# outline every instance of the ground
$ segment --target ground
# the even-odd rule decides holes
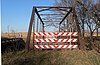
[[[52,50],[54,49],[49,50],[33,49],[28,52],[24,50],[18,51],[13,51],[6,53],[6,52],[2,54],[2,65],[99,65],[100,63],[100,53],[96,52],[98,51],[92,50],[88,50],[84,51],[77,49],[71,49],[73,50],[67,49],[58,49],[58,50],[56,49]],[[16,33],[16,35],[12,34],[13,33],[9,34],[5,33],[7,34],[2,34],[2,37],[7,37],[9,35],[10,37],[14,37],[14,38],[20,34],[21,33]],[[22,39],[23,38],[25,42],[26,40],[27,33],[24,33],[23,31],[22,35]],[[98,43],[99,45],[100,41],[99,40],[95,40],[97,41],[93,41],[97,44]]]
[[[28,52],[24,51],[26,50],[16,52],[12,52],[6,53],[2,55],[2,65],[99,65],[100,63],[100,53],[98,53],[95,51],[94,50],[90,51],[83,51],[76,49],[72,50],[68,49],[58,50],[38,50],[34,49],[36,50],[31,50]]]

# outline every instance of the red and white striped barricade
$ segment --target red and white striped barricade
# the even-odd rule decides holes
[[[48,42],[52,43],[50,42],[54,43],[58,43],[62,42],[60,43],[71,42],[78,42],[78,39],[76,38],[71,38],[63,39],[49,38],[42,38],[44,39],[38,38],[39,39],[35,38],[37,35],[38,37],[41,36],[45,36],[43,37],[48,36],[78,36],[78,32],[34,32],[34,40],[33,42],[36,43],[36,42],[41,43],[39,42],[46,43],[50,43]],[[46,44],[48,45],[34,45],[34,48],[39,48],[37,49],[41,48],[46,49],[50,49],[53,48],[51,49],[62,48],[78,48],[78,45],[53,45],[55,44],[50,45]]]

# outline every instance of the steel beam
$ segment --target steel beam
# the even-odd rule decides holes
[[[59,25],[59,33],[60,31],[60,23]]]
[[[34,20],[35,12],[35,8],[33,6],[32,13],[29,26],[27,37],[26,42],[25,48],[29,51],[30,47],[30,43],[31,37],[32,27]]]
[[[54,20],[62,20],[63,16],[62,18],[58,17],[60,18],[52,18],[54,17],[50,18],[52,17],[48,18],[45,18],[47,17],[41,19],[48,21],[51,19]]]
[[[61,15],[61,16],[65,14],[39,14],[42,16],[53,15]]]
[[[37,12],[41,12],[47,10],[48,10],[52,11],[49,9],[53,8],[55,8],[55,10],[58,9],[64,8],[71,9],[69,11],[64,17],[61,21],[59,25],[59,32],[60,30],[60,25],[64,20],[70,13],[72,11],[72,7],[66,7],[52,6],[34,6],[32,10],[32,13],[29,26],[27,37],[26,42],[26,47],[25,47],[28,51],[30,48],[30,42],[31,38],[32,28],[33,23],[35,20],[34,21],[35,16],[35,12],[36,13],[42,24],[42,30],[44,33],[44,23],[41,17],[40,18],[40,14]],[[41,8],[41,10],[38,11],[37,8]],[[46,9],[42,9],[43,8],[48,8]],[[54,9],[52,9],[52,10],[53,10]],[[51,13],[51,15],[52,15],[52,14]],[[54,13],[54,15],[55,15],[55,14]],[[60,15],[60,14],[59,13],[59,15]],[[62,13],[62,15],[63,15],[63,14]],[[33,38],[34,40],[34,37]]]
[[[57,8],[60,10],[66,12],[70,12],[68,11],[63,9]]]
[[[70,13],[72,11],[72,7],[62,20],[59,24],[61,24]]]
[[[50,10],[52,8],[46,8],[48,9],[44,9],[37,11],[40,12],[47,10]]]
[[[44,24],[41,17],[40,16],[36,8],[35,7],[35,11],[38,17],[42,23],[44,26]]]
[[[46,22],[61,22],[59,21],[43,21]]]
[[[67,7],[55,6],[33,6],[36,8],[73,8],[71,7]]]

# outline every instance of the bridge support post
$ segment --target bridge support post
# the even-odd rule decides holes
[[[33,7],[32,12],[31,18],[30,21],[29,27],[27,35],[26,43],[25,47],[27,51],[28,50],[29,52],[30,47],[30,43],[32,30],[32,26],[34,21],[35,11],[35,7]]]

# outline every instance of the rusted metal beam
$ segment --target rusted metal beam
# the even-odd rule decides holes
[[[43,22],[52,22],[56,21],[56,22],[60,21],[59,22],[63,19],[61,18],[42,18],[43,20]]]
[[[43,16],[52,15],[61,15],[61,16],[65,14],[39,14]]]
[[[44,9],[37,11],[40,12],[47,10],[50,10],[52,8],[46,8],[48,9]]]
[[[32,27],[34,20],[35,12],[35,8],[33,6],[32,13],[29,26],[27,37],[26,42],[25,48],[29,51],[30,47],[30,43],[31,37]]]
[[[72,10],[72,8],[70,8],[69,12],[68,12],[59,24],[61,24],[70,13]]]
[[[39,21],[37,17],[37,26],[36,24],[37,28],[36,26],[36,32],[38,32],[38,21]]]
[[[69,11],[57,8],[52,8],[54,9],[51,8],[49,9],[38,10],[38,12],[47,11],[45,10],[50,11],[60,11],[69,12]]]
[[[69,11],[62,9],[59,8],[57,9],[65,12],[69,12]]]
[[[60,23],[59,25],[59,33],[60,31]]]
[[[74,25],[75,27],[74,22],[74,15],[72,15],[72,32],[74,32]]]
[[[42,24],[42,32],[44,32],[44,24]]]
[[[48,8],[39,10],[37,11],[40,12],[47,10],[50,11],[59,11],[70,12],[66,9],[70,9],[70,8],[65,9],[67,8],[62,9],[60,8],[54,8],[56,9],[52,8]]]
[[[44,22],[43,22],[41,17],[40,16],[38,12],[40,12],[36,9],[39,8],[48,8],[46,9],[39,10],[41,11],[50,10],[48,9],[54,8],[67,8],[68,9],[69,8],[70,10],[65,16],[62,20],[59,25],[59,32],[60,30],[60,25],[64,20],[70,13],[72,10],[72,8],[71,7],[65,7],[53,6],[34,6],[32,10],[32,13],[29,26],[27,37],[26,44],[26,49],[29,50],[30,48],[30,43],[32,30],[32,26],[34,21],[35,16],[35,12],[36,13],[42,24],[42,30],[44,33]],[[53,10],[54,9],[52,9],[52,10]],[[34,37],[33,36],[33,38],[34,38]]]
[[[72,8],[70,7],[66,7],[54,6],[33,6],[36,8]]]
[[[38,17],[42,23],[44,26],[44,24],[41,17],[40,16],[36,8],[35,7],[35,11]]]
[[[51,17],[47,16],[44,16],[43,15],[42,20],[49,20],[47,19],[51,20],[49,19],[56,20],[54,19],[58,20],[62,20],[64,16],[49,16]]]
[[[61,22],[59,21],[43,21],[46,22]]]

